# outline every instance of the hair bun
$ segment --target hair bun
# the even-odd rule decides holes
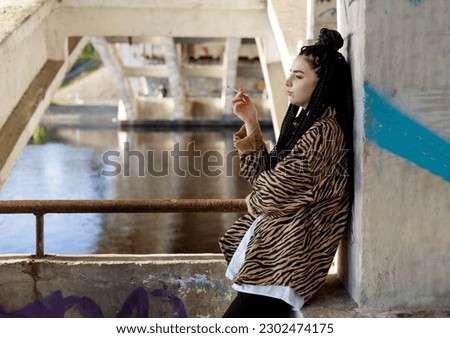
[[[336,50],[338,50],[342,47],[344,42],[342,37],[339,32],[330,29],[324,28],[323,27],[320,31],[319,37],[317,43],[318,45],[322,45],[326,47],[330,47]]]

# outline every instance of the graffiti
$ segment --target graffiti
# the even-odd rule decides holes
[[[59,318],[64,317],[65,313],[70,310],[78,311],[82,317],[91,318],[99,318],[103,317],[102,311],[98,305],[88,297],[83,297],[71,296],[64,298],[59,290],[40,300],[34,302],[21,309],[8,313],[4,311],[2,306],[0,306],[0,318],[14,317],[27,318]]]
[[[334,6],[333,8],[329,8],[326,10],[320,13],[319,13],[318,17],[320,17],[325,16],[328,12],[332,17],[336,16],[337,12],[337,10]]]
[[[412,162],[436,175],[441,177],[445,180],[450,182],[450,143],[433,132],[404,114],[369,85],[365,85],[365,105],[366,111],[369,117],[366,122],[367,137],[378,146]]]
[[[91,318],[103,318],[104,316],[100,306],[94,301],[88,297],[71,296],[64,298],[60,290],[55,292],[46,297],[41,300],[36,301],[18,310],[7,313],[0,304],[0,318],[61,318],[71,313],[76,312],[78,317]],[[131,317],[146,318],[149,316],[150,306],[151,300],[158,299],[163,299],[168,300],[175,317],[183,318],[187,318],[187,312],[182,301],[166,289],[156,289],[149,292],[143,287],[138,287],[129,294],[122,306],[117,312],[116,318],[127,318]]]
[[[423,0],[409,0],[409,3],[414,6],[418,6],[422,4],[423,2]]]
[[[358,0],[348,0],[348,7],[350,7],[353,3],[357,1]]]
[[[165,289],[156,289],[150,292],[147,292],[144,287],[140,287],[131,292],[131,293],[127,298],[122,307],[118,312],[116,318],[126,318],[130,317],[147,318],[149,315],[150,306],[149,305],[149,299],[160,298],[168,299],[176,316],[180,318],[187,318],[187,313],[183,303],[179,298],[175,296],[169,291]],[[132,314],[135,313],[135,316]]]
[[[337,10],[335,6],[335,1],[327,0],[316,0],[315,3],[316,9],[318,14],[316,14],[318,19],[329,15],[332,17],[335,17],[337,13]]]
[[[223,281],[219,281],[209,280],[205,275],[197,274],[193,277],[191,277],[184,279],[180,276],[176,274],[170,273],[163,274],[166,283],[172,285],[180,290],[189,289],[193,287],[198,288],[207,287],[220,290],[225,288]]]

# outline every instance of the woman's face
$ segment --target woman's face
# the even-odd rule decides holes
[[[291,104],[299,106],[306,108],[318,81],[318,76],[312,69],[309,64],[306,60],[304,56],[299,55],[293,60],[291,71],[290,69],[290,74],[285,83],[287,89],[287,93]]]

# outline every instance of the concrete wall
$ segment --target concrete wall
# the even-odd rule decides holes
[[[394,308],[425,308],[432,305],[446,307],[450,305],[450,161],[450,33],[448,0],[429,1],[423,0],[398,1],[340,0],[338,4],[339,28],[346,38],[346,50],[353,69],[356,108],[357,168],[355,214],[353,232],[344,251],[346,264],[341,264],[341,273],[353,298],[363,307]]]
[[[151,317],[162,318],[185,317],[220,317],[235,295],[228,280],[224,278],[225,263],[221,255],[171,255],[127,256],[97,255],[95,256],[59,257],[50,257],[43,259],[34,259],[24,256],[2,257],[0,280],[1,289],[0,296],[0,317],[109,317]]]

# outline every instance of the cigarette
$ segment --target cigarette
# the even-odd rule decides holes
[[[226,87],[232,90],[237,93],[239,93],[239,90],[235,88],[228,86]]]

